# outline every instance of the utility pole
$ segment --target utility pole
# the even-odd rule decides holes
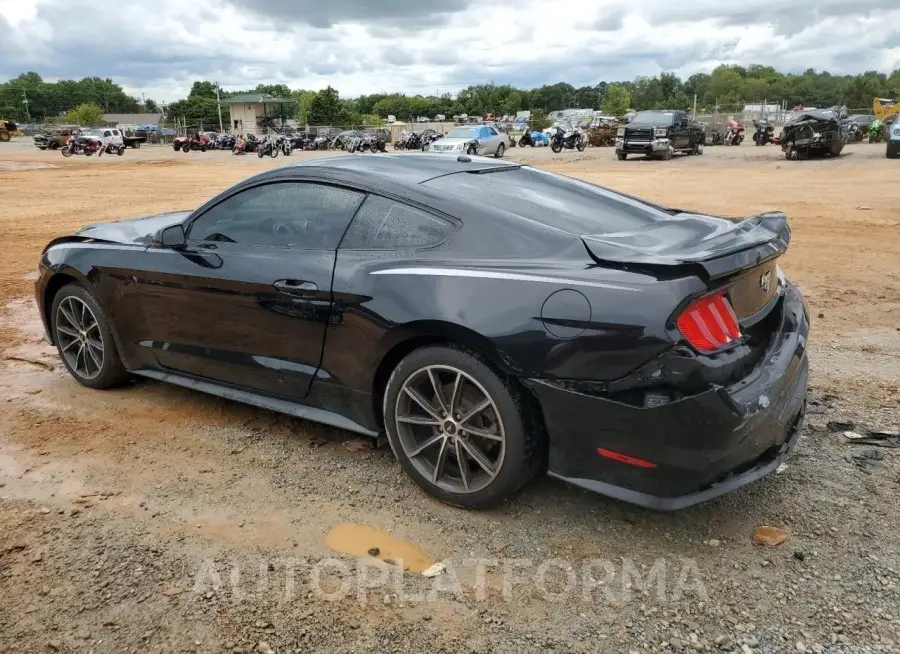
[[[697,95],[695,92],[694,96],[693,101],[692,120],[696,120],[696,113],[697,99]]]
[[[219,122],[219,131],[221,134],[224,130],[223,129],[222,115],[221,108],[218,82],[216,82],[216,92],[217,106]]]
[[[22,91],[23,97],[23,103],[25,107],[27,122],[31,122],[30,112],[29,107],[29,103],[27,97],[26,91],[23,87]]]

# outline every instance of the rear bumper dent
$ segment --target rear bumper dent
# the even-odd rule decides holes
[[[738,383],[727,387],[712,386],[704,392],[655,407],[636,406],[555,386],[536,379],[522,380],[539,401],[549,437],[549,474],[589,490],[654,509],[673,510],[703,502],[760,479],[776,469],[793,448],[802,430],[808,382],[806,344],[809,328],[807,309],[798,290],[789,283],[785,290],[783,316],[767,351],[753,371]],[[597,455],[598,447],[656,465],[643,468]]]

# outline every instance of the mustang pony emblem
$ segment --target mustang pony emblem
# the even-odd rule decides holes
[[[771,270],[761,275],[759,281],[759,286],[763,292],[768,292],[770,288],[770,284]]]

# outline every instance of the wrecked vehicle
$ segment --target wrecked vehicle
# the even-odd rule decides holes
[[[125,383],[131,375],[149,377],[386,440],[405,471],[430,494],[453,505],[480,509],[504,501],[541,471],[586,489],[656,509],[672,510],[702,502],[750,483],[774,471],[798,440],[805,411],[809,322],[804,299],[777,266],[792,236],[784,213],[766,213],[736,221],[653,204],[588,183],[510,162],[473,156],[418,154],[398,157],[330,157],[269,169],[224,191],[195,210],[92,225],[49,242],[41,255],[35,291],[41,320],[67,371],[82,385],[99,390]]]
[[[803,160],[811,157],[822,157],[839,156],[850,137],[849,123],[845,124],[838,109],[827,109],[825,110],[806,110],[799,113],[784,125],[779,140],[786,159],[791,160]]]

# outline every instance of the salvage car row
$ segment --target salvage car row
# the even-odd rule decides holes
[[[703,147],[713,140],[724,145],[740,145],[744,139],[745,126],[733,119],[729,122],[726,132],[719,137],[710,137],[703,124],[694,120],[684,111],[653,110],[637,112],[617,130],[615,147],[618,160],[625,160],[631,153],[667,160],[677,153],[696,155],[703,154]],[[840,155],[845,145],[862,138],[860,125],[840,107],[800,111],[785,124],[779,136],[774,136],[774,128],[765,121],[755,121],[754,143],[758,146],[773,144],[779,145],[788,160],[802,160],[812,157],[835,157]],[[900,122],[886,123],[887,137],[886,156],[891,159],[900,156]]]

